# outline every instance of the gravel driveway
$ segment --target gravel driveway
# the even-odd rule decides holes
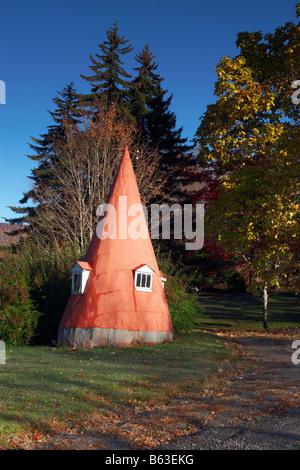
[[[207,424],[200,426],[197,432],[179,439],[159,448],[168,450],[185,449],[201,450],[208,449],[229,450],[300,450],[300,365],[294,365],[291,359],[292,353],[296,351],[291,347],[294,339],[254,338],[245,338],[236,340],[245,356],[254,360],[254,367],[249,373],[245,372],[233,378],[223,397],[213,396],[208,400],[211,409],[215,407],[214,417]]]

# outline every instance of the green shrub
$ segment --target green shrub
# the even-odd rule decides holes
[[[160,268],[167,277],[167,281],[165,284],[165,291],[168,304],[172,320],[174,331],[187,331],[196,328],[199,317],[203,314],[203,307],[199,302],[197,295],[191,293],[190,288],[193,281],[193,277],[186,274],[183,265],[178,261],[174,264],[171,253],[166,257],[161,257],[158,252],[158,263]]]
[[[26,255],[26,261],[30,275],[30,295],[41,314],[37,325],[35,337],[32,342],[35,344],[52,344],[52,340],[57,340],[58,327],[68,300],[70,295],[71,283],[71,275],[70,268],[78,258],[79,254],[76,247],[65,246],[60,248],[41,247],[36,246]]]
[[[29,344],[34,334],[37,324],[39,313],[35,308],[33,303],[29,298],[26,302],[22,302],[15,305],[11,305],[0,311],[0,338],[6,343],[16,345],[24,345]]]
[[[76,247],[69,247],[65,246],[60,248],[44,247],[37,245],[30,245],[26,242],[20,245],[15,252],[6,253],[1,263],[3,268],[0,272],[0,338],[8,343],[23,344],[51,344],[51,341],[57,339],[58,326],[70,294],[70,268],[79,255]]]
[[[40,314],[39,313],[30,297],[28,286],[26,281],[26,277],[21,269],[18,265],[15,255],[7,255],[5,258],[5,269],[1,272],[0,281],[0,339],[9,344],[21,345],[28,344],[32,338],[34,334]]]

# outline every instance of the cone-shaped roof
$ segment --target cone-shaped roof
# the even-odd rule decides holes
[[[115,238],[101,236],[107,228],[99,229],[99,223],[86,253],[82,261],[88,263],[92,270],[89,277],[84,294],[71,294],[70,298],[61,321],[60,327],[71,328],[103,328],[136,331],[150,331],[169,332],[173,331],[171,319],[164,291],[160,273],[143,213],[135,213],[136,208],[141,207],[141,200],[128,149],[126,147],[106,203],[113,207],[116,215],[110,221],[110,228],[112,221]],[[152,292],[136,291],[134,285],[134,270],[141,265],[148,265],[154,272],[152,280]],[[134,236],[130,236],[130,229],[137,226],[138,232],[142,227],[143,233],[143,238],[136,238],[136,230]],[[143,220],[143,224],[137,224],[137,217]],[[127,202],[127,211],[125,206]]]

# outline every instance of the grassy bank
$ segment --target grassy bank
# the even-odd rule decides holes
[[[251,329],[255,330],[262,329],[262,298],[249,294],[224,294],[220,295],[212,294],[210,295],[201,295],[199,299],[204,306],[204,314],[199,319],[200,327],[207,329],[230,328],[234,328]],[[279,328],[291,328],[300,326],[300,303],[293,293],[270,293],[268,301],[268,325],[270,329]]]
[[[220,336],[213,334],[222,329],[258,330],[263,331],[261,317],[262,299],[249,295],[231,295],[201,295],[198,300],[205,305],[205,314],[199,314],[199,330],[177,335],[172,343],[160,344],[146,347],[138,346],[130,348],[98,348],[87,350],[30,346],[22,347],[6,348],[6,364],[0,366],[0,437],[2,445],[6,446],[9,436],[32,430],[48,432],[59,425],[66,426],[73,422],[84,422],[85,417],[95,415],[100,416],[107,415],[112,411],[117,413],[136,409],[140,411],[161,404],[167,403],[172,398],[183,395],[190,396],[201,393],[203,389],[214,388],[218,383],[218,371],[225,358],[230,360],[231,350]],[[269,329],[284,328],[292,331],[296,326],[299,331],[300,308],[296,303],[295,295],[270,295],[269,302]]]
[[[88,414],[106,412],[112,410],[117,411],[119,407],[137,407],[141,409],[163,403],[173,397],[186,392],[193,393],[200,391],[208,376],[216,372],[221,361],[230,355],[230,350],[226,349],[222,340],[211,335],[194,332],[177,336],[172,343],[144,347],[140,346],[122,349],[110,348],[97,348],[89,350],[74,350],[65,348],[31,347],[7,348],[6,365],[0,365],[0,430],[3,443],[10,434],[32,429],[51,430],[53,423],[64,422],[82,417]]]

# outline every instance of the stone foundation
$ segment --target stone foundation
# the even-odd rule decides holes
[[[80,348],[88,348],[108,346],[121,347],[126,347],[141,344],[154,344],[164,342],[168,342],[173,340],[173,333],[169,332],[144,331],[136,331],[102,328],[72,328],[60,327],[58,331],[58,345],[63,344],[69,347]]]

